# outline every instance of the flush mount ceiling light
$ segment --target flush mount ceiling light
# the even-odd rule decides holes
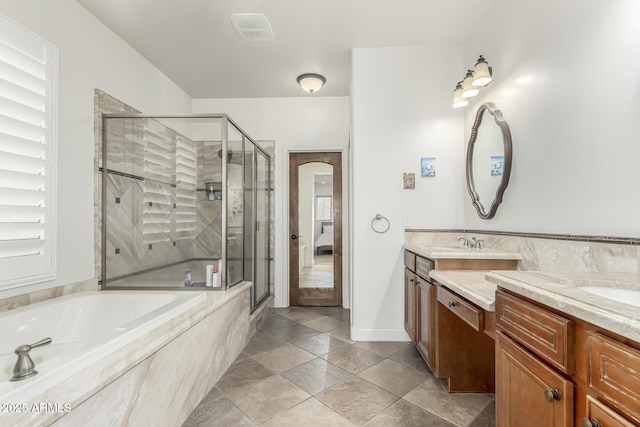
[[[274,40],[274,35],[269,20],[264,14],[258,13],[235,13],[230,15],[233,26],[239,36],[245,40],[252,41],[270,41]]]
[[[453,108],[459,108],[467,106],[469,102],[468,99],[476,96],[480,93],[480,88],[488,85],[493,80],[492,75],[492,68],[488,66],[486,59],[481,54],[473,70],[468,69],[463,81],[457,83],[454,91]]]
[[[310,73],[306,73],[301,75],[297,77],[297,81],[300,86],[307,92],[312,93],[316,92],[321,89],[324,84],[326,83],[326,79],[322,75]]]

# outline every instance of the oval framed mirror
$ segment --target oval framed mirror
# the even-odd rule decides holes
[[[512,142],[511,133],[507,122],[503,119],[501,111],[496,109],[492,103],[484,103],[480,107],[476,115],[467,149],[466,168],[467,187],[474,206],[482,219],[490,219],[494,217],[498,207],[502,202],[504,193],[509,181],[512,158]]]

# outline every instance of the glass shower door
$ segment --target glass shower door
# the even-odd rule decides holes
[[[270,167],[269,158],[260,150],[256,149],[256,170],[255,191],[256,195],[255,212],[255,264],[254,287],[254,307],[257,307],[269,294],[269,244],[269,231],[270,227],[269,216]]]
[[[226,226],[227,230],[226,255],[226,279],[228,287],[238,284],[243,280],[244,262],[244,189],[244,138],[242,134],[234,125],[229,123],[227,127],[227,156],[226,160],[227,176],[227,199]]]

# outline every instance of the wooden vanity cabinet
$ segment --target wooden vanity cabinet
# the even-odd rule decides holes
[[[530,424],[533,419],[537,425],[594,427],[627,427],[640,425],[640,344],[619,336],[594,325],[524,298],[499,289],[496,294],[496,419],[498,427],[507,427]]]
[[[466,305],[483,323],[475,328],[459,319],[460,314],[466,314],[467,310],[460,312],[456,315],[452,313],[440,313],[438,298],[440,287],[429,276],[430,270],[494,270],[515,269],[517,264],[516,260],[472,259],[429,259],[404,250],[404,327],[434,375],[448,378],[452,375],[463,373],[460,378],[449,382],[450,391],[493,391],[493,380],[489,381],[485,377],[493,377],[493,331],[483,331],[485,318],[490,319],[488,323],[493,327],[493,316],[484,316],[483,310],[459,299],[458,310]],[[478,351],[484,355],[482,361],[490,360],[487,369],[480,369],[491,373],[483,376],[478,374],[479,369],[467,360],[478,361]],[[485,352],[473,347],[478,341],[477,334],[480,334],[483,348],[488,347],[489,351]],[[461,298],[450,292],[448,298]],[[462,380],[463,377],[476,378],[473,380]],[[473,335],[474,339],[470,340],[469,335]],[[464,373],[468,367],[468,374]],[[438,325],[442,326],[441,332]]]
[[[452,392],[493,392],[495,388],[495,346],[493,338],[485,332],[485,311],[434,281],[437,296],[436,313],[436,329],[435,333],[437,366],[434,372],[435,377],[448,378],[448,390]]]

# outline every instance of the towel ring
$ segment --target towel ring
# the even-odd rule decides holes
[[[382,234],[387,232],[390,228],[390,224],[389,220],[385,217],[379,214],[375,214],[377,215],[372,219],[371,224],[371,228],[377,233]],[[379,221],[382,220],[386,221],[386,228],[383,230],[379,230],[375,228],[374,223],[375,221]]]

